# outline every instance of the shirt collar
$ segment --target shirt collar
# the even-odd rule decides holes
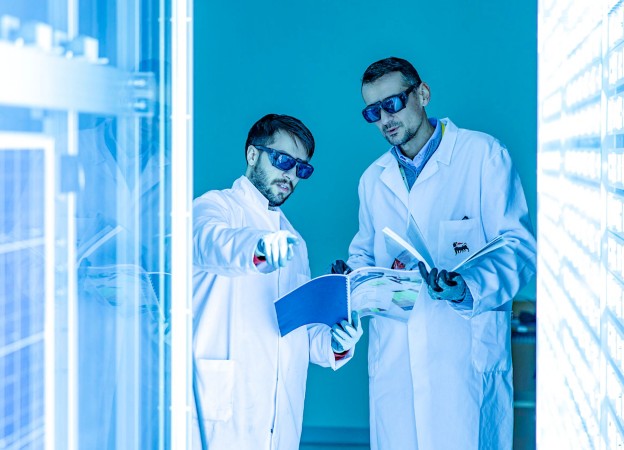
[[[425,156],[425,152],[421,150],[426,149],[434,142],[438,142],[440,140],[440,136],[442,132],[442,128],[441,123],[438,119],[432,117],[428,119],[429,123],[434,127],[434,131],[432,135],[417,154],[413,160],[405,156],[401,151],[399,146],[393,146],[391,151],[398,160],[404,164],[410,166],[419,166]]]

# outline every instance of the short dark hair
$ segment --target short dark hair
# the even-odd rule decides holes
[[[288,115],[272,114],[267,114],[256,122],[249,131],[245,146],[245,155],[249,145],[270,145],[274,140],[274,135],[279,131],[287,133],[294,139],[299,139],[305,148],[309,159],[313,157],[315,146],[315,142],[311,132],[300,120]]]
[[[393,57],[389,57],[373,63],[367,68],[362,77],[362,85],[374,82],[385,75],[394,72],[400,72],[408,85],[418,85],[421,83],[421,79],[418,73],[411,63],[404,59]]]

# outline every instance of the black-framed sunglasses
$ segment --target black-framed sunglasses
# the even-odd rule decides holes
[[[376,122],[381,119],[381,111],[382,109],[388,113],[393,114],[405,108],[410,94],[411,92],[419,87],[421,83],[419,83],[412,85],[404,91],[396,95],[391,96],[368,106],[362,110],[362,114],[365,120],[370,123]]]
[[[296,176],[301,179],[306,179],[310,177],[314,170],[313,166],[308,163],[278,150],[263,146],[261,145],[253,144],[258,150],[266,152],[272,165],[278,169],[286,171],[291,169],[296,166]]]

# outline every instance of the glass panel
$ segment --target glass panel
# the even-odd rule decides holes
[[[78,159],[84,171],[84,183],[77,196],[76,217],[78,292],[78,316],[79,448],[95,448],[103,442],[108,442],[107,448],[117,448],[129,438],[133,448],[157,448],[160,440],[158,422],[164,418],[167,391],[164,382],[168,369],[165,348],[168,331],[166,313],[169,282],[169,264],[163,249],[167,247],[168,223],[160,208],[167,208],[169,203],[168,189],[161,177],[168,177],[165,155],[158,144],[158,123],[151,119],[139,119],[137,129],[112,117],[95,117],[80,115],[78,139]],[[96,391],[92,382],[98,378],[101,382]]]
[[[171,0],[39,0],[20,2],[0,1],[0,59],[9,70],[0,71],[0,378],[0,448],[117,449],[162,449],[171,447],[171,218],[173,209],[171,191]],[[190,151],[183,144],[178,151]]]
[[[42,148],[0,148],[0,316],[4,324],[0,328],[0,371],[3,386],[0,390],[0,405],[4,406],[0,413],[0,448],[34,448],[41,447],[43,435],[44,413],[43,403],[44,367],[44,343],[45,275],[43,267],[45,251],[44,223],[45,169]],[[20,205],[32,205],[26,211]]]

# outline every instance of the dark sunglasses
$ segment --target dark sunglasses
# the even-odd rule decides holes
[[[381,119],[381,108],[389,114],[393,114],[404,109],[407,103],[408,97],[413,90],[418,88],[420,81],[417,85],[412,85],[406,90],[396,95],[391,96],[368,106],[362,110],[362,114],[365,120],[370,123],[376,122]]]
[[[258,150],[266,152],[272,165],[278,169],[286,171],[291,169],[296,166],[296,176],[301,179],[306,179],[310,177],[314,170],[313,166],[304,161],[293,157],[285,153],[265,146],[253,144]]]

